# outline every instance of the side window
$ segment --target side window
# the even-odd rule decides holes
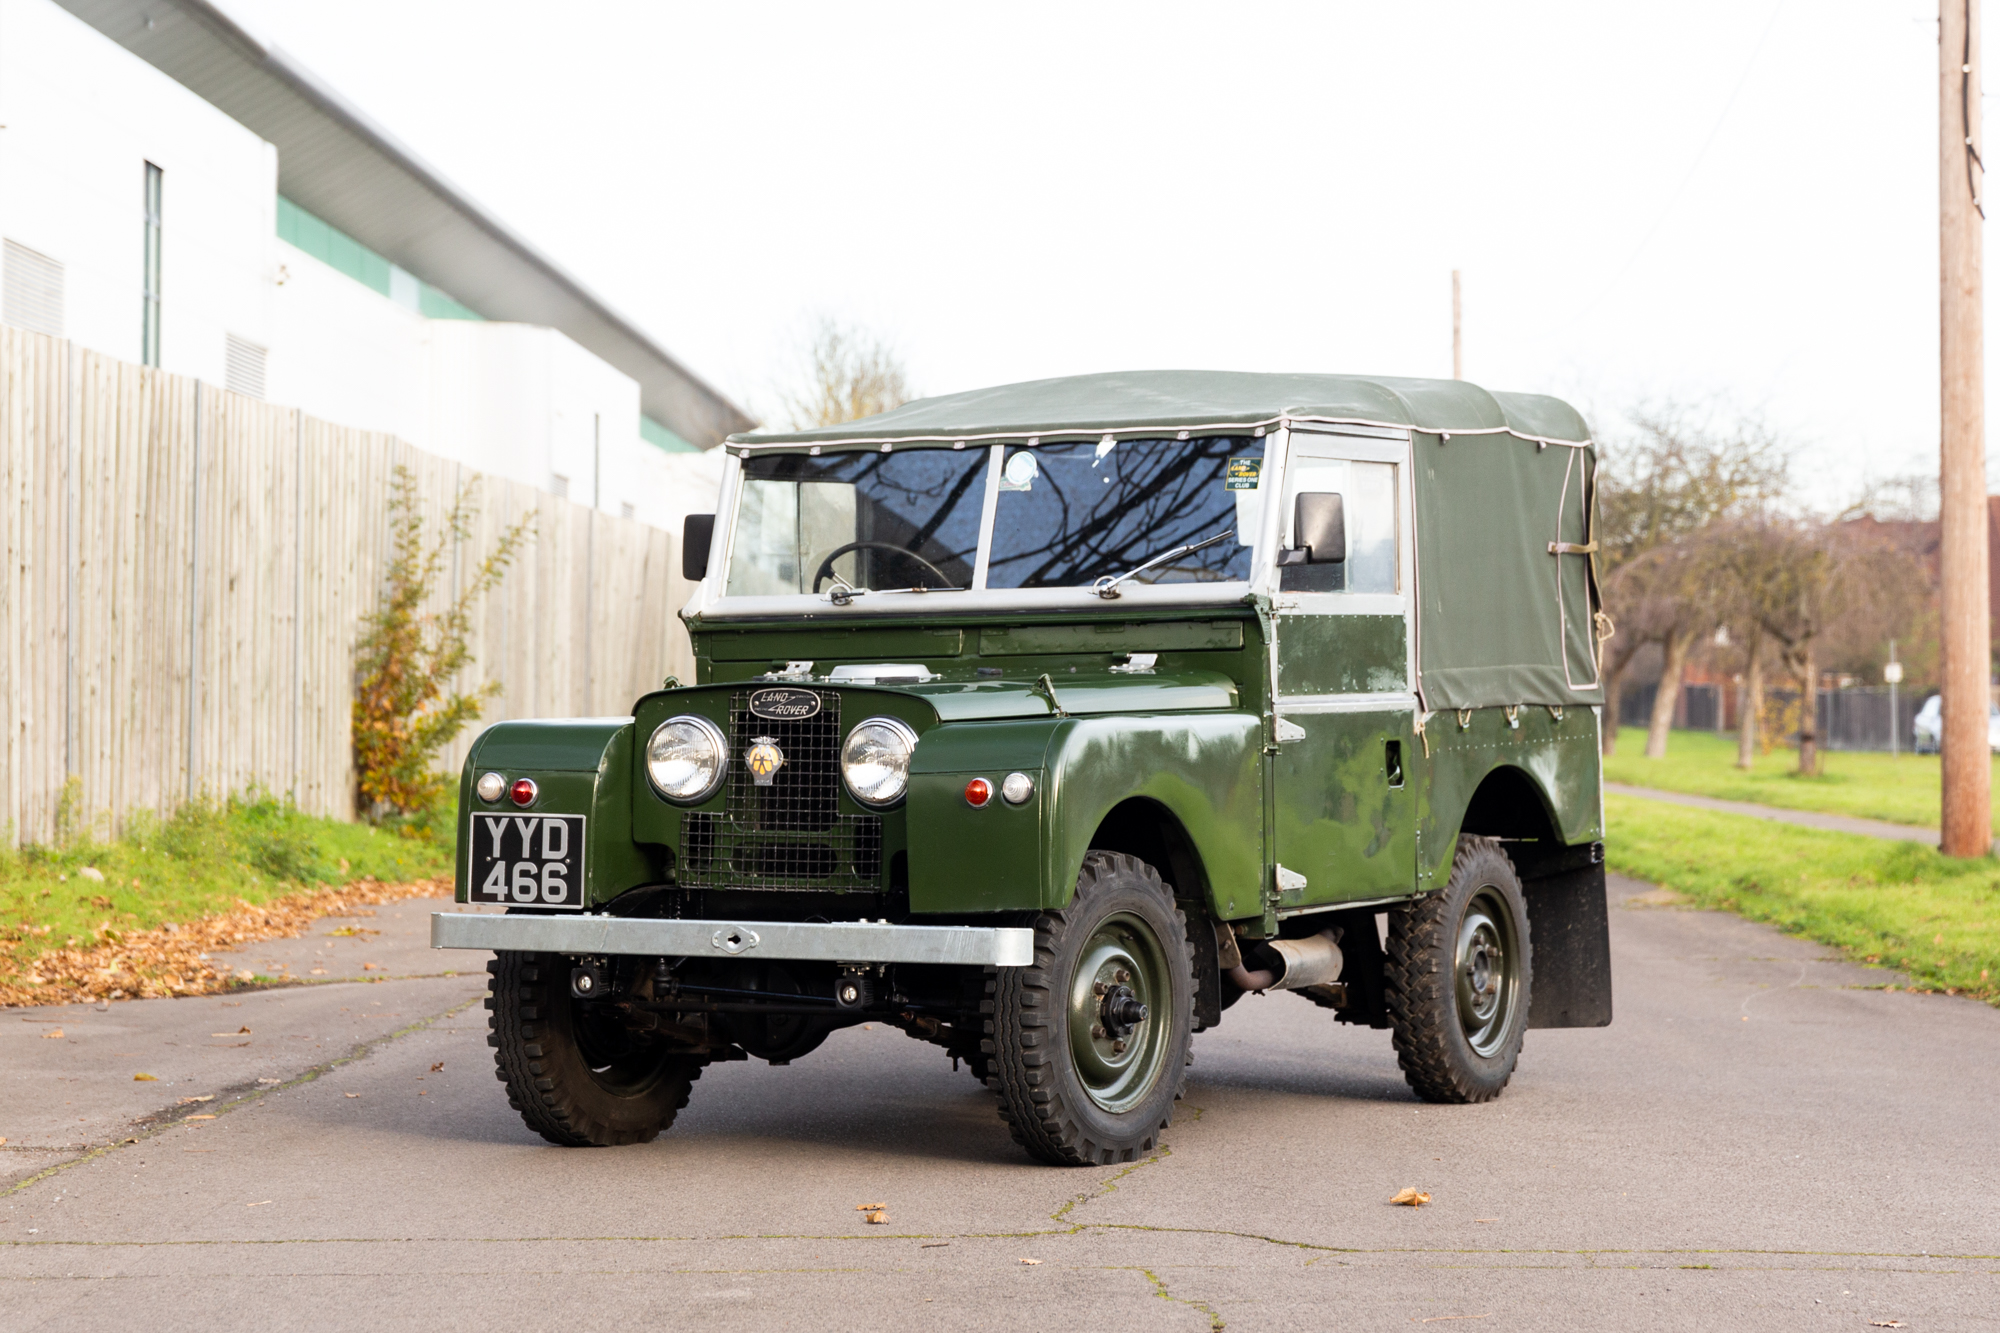
[[[1297,527],[1300,496],[1338,495],[1344,528],[1344,551],[1315,550],[1309,563],[1286,563],[1280,569],[1280,588],[1292,592],[1398,593],[1401,589],[1398,562],[1396,465],[1391,463],[1300,457],[1292,464],[1291,507],[1285,518],[1285,548],[1301,545]]]

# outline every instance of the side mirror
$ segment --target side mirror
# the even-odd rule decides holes
[[[1342,494],[1309,492],[1296,495],[1293,527],[1294,548],[1280,553],[1279,564],[1284,565],[1343,563],[1347,552]]]
[[[716,518],[715,514],[689,514],[684,519],[681,560],[683,577],[690,581],[699,581],[706,577]]]

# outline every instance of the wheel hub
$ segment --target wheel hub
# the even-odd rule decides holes
[[[1465,1037],[1475,1053],[1490,1057],[1504,1046],[1513,1026],[1519,993],[1518,974],[1510,912],[1490,891],[1481,891],[1468,904],[1457,934],[1455,987],[1458,1015]]]
[[[1152,1021],[1153,1009],[1171,994],[1166,951],[1142,918],[1119,912],[1097,925],[1080,954],[1069,991],[1067,1013],[1069,1047],[1086,1094],[1100,1108],[1117,1114],[1142,1100],[1157,1081],[1170,1036],[1167,1023]]]

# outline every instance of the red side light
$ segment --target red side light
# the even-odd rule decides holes
[[[511,799],[516,805],[524,807],[533,803],[538,793],[537,785],[530,779],[523,778],[516,781],[511,787],[509,793]]]
[[[986,806],[993,797],[993,785],[985,778],[975,777],[967,783],[964,794],[967,803],[976,808]]]

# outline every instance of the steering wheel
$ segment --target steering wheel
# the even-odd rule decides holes
[[[948,588],[953,586],[949,578],[922,557],[913,552],[889,542],[866,540],[847,543],[836,548],[823,559],[815,574],[811,591],[816,595],[825,580],[834,576],[833,562],[842,555],[861,549],[880,549],[888,551],[920,566],[938,580],[937,587]]]

